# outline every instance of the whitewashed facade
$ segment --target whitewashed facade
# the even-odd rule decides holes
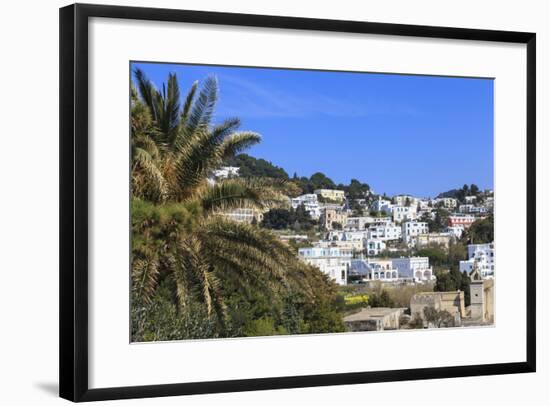
[[[401,206],[418,206],[420,199],[410,195],[402,194],[404,195],[397,195],[393,197],[393,200],[396,205]]]
[[[230,211],[232,212],[223,213],[222,216],[223,216],[237,222],[244,223],[252,223],[255,219],[259,224],[263,219],[263,213],[257,209],[253,208],[240,208]]]
[[[410,221],[406,221],[401,224],[402,230],[402,238],[404,242],[409,243],[413,240],[413,238],[419,235],[429,233],[428,225],[426,222]]]
[[[437,198],[432,201],[433,206],[436,207],[441,206],[448,209],[453,209],[457,207],[458,205],[458,200],[454,198],[446,197],[442,197],[444,198]]]
[[[239,175],[239,167],[225,166],[213,171],[213,176],[218,179],[226,179],[232,177],[238,177]]]
[[[443,231],[452,235],[457,239],[460,239],[462,236],[464,232],[464,227],[460,225],[455,225],[457,226],[447,226]]]
[[[417,216],[417,206],[395,206],[391,208],[392,217],[394,222],[401,222],[409,220],[414,220]]]
[[[367,255],[372,256],[380,254],[380,253],[386,249],[386,244],[383,240],[375,239],[365,239],[364,242],[364,250],[366,251]]]
[[[290,200],[291,207],[296,210],[300,205],[304,205],[305,210],[308,212],[313,219],[319,219],[321,213],[321,209],[319,205],[318,199],[316,194],[306,194],[299,196]]]
[[[384,199],[380,197],[378,199],[374,201],[371,205],[371,210],[375,211],[376,212],[384,212],[388,214],[391,213],[391,207],[394,207],[393,206],[390,200]]]
[[[352,260],[350,266],[350,274],[360,276],[364,281],[369,281],[395,282],[399,280],[399,274],[397,268],[394,267],[390,259],[380,259],[366,258],[368,259]]]
[[[430,281],[434,279],[432,267],[429,266],[429,257],[405,257],[401,258],[395,258],[391,259],[393,265],[398,271],[400,278],[410,280],[417,282],[423,282]]]
[[[363,230],[367,229],[369,225],[376,223],[383,222],[390,222],[393,220],[389,217],[378,217],[365,216],[361,217],[348,217],[345,226],[346,229],[353,230]]]
[[[495,258],[494,243],[490,243],[486,244],[468,244],[468,260],[460,261],[459,268],[461,272],[466,272],[469,274],[474,269],[474,265],[476,262],[483,278],[493,278],[495,274]]]
[[[347,281],[348,272],[353,252],[352,250],[344,249],[337,247],[311,247],[309,248],[300,248],[298,254],[300,259],[309,264],[317,267],[324,273],[340,285],[345,285]]]
[[[396,225],[392,223],[378,223],[371,225],[368,229],[368,239],[376,239],[384,241],[395,240],[401,239],[402,233],[401,227]]]

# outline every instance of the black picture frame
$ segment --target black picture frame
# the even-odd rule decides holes
[[[536,60],[536,37],[535,33],[347,21],[260,15],[82,4],[74,4],[60,9],[60,269],[60,377],[60,396],[74,402],[228,392],[411,380],[536,372],[536,188],[535,184]],[[523,362],[334,374],[270,377],[266,378],[90,389],[88,385],[88,142],[88,20],[92,17],[224,25],[404,36],[481,41],[490,41],[526,44],[527,112],[527,251],[526,356]]]

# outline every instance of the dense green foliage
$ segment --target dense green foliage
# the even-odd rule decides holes
[[[460,260],[467,260],[467,254],[466,246],[460,242],[450,244],[448,250],[441,247],[427,247],[417,251],[416,255],[429,257],[430,265],[434,267],[434,273],[436,277],[436,282],[434,287],[434,291],[441,291],[446,292],[459,290],[464,291],[466,305],[470,305],[470,277],[465,273],[460,273],[458,265]]]
[[[491,213],[487,218],[477,220],[472,224],[463,237],[463,239],[467,241],[471,244],[479,244],[490,243],[494,241],[494,218]]]
[[[291,180],[297,184],[304,194],[313,192],[318,189],[336,189],[344,191],[348,199],[352,200],[365,198],[370,190],[370,185],[363,183],[356,179],[351,179],[350,184],[337,184],[330,178],[321,172],[317,172],[308,177],[300,177],[295,173]]]
[[[228,219],[224,214],[238,208],[255,208],[262,210],[278,207],[287,201],[286,195],[297,187],[284,180],[262,177],[228,179],[211,184],[208,179],[212,172],[240,152],[260,141],[260,135],[246,131],[238,131],[239,119],[230,119],[217,124],[212,123],[218,92],[217,80],[208,77],[201,87],[195,82],[181,105],[179,86],[175,75],[170,75],[161,92],[137,69],[136,74],[136,88],[132,87],[131,123],[132,143],[132,341],[144,341],[302,333],[335,332],[344,330],[338,302],[337,285],[316,268],[299,261],[292,249],[284,244],[270,231],[253,224],[239,223]]]
[[[351,199],[358,199],[365,198],[366,194],[370,191],[370,187],[367,183],[363,183],[356,179],[351,179],[350,184],[348,185],[339,185],[339,189],[341,189],[345,191],[348,198]]]
[[[383,289],[380,293],[375,292],[369,295],[368,302],[371,307],[394,307],[394,303],[390,296],[390,295],[387,290]]]
[[[465,305],[468,306],[470,305],[470,278],[466,272],[460,273],[459,270],[454,269],[446,273],[443,271],[436,273],[436,283],[434,287],[434,291],[448,292],[460,290],[464,292]]]
[[[430,232],[440,232],[444,230],[448,225],[449,211],[443,208],[435,208],[435,216],[432,218],[431,214],[427,213],[424,213],[420,220],[427,223]]]
[[[323,173],[318,172],[313,174],[310,178],[304,177],[300,177],[295,173],[292,179],[300,188],[303,194],[308,194],[312,193],[317,189],[336,189],[336,184],[329,178]]]
[[[467,184],[464,184],[462,188],[454,189],[441,193],[436,197],[440,198],[447,197],[455,198],[461,203],[465,203],[465,196],[479,196],[480,190],[478,186],[472,183],[469,187]]]
[[[263,159],[259,159],[243,153],[227,158],[224,162],[225,165],[239,167],[239,175],[246,178],[253,177],[263,177],[281,179],[288,179],[289,177],[285,170]]]
[[[309,213],[305,208],[304,205],[299,205],[296,209],[290,208],[291,209],[277,208],[271,209],[264,214],[261,224],[262,227],[276,230],[291,229],[296,232],[311,230],[317,223],[316,221],[312,219]]]

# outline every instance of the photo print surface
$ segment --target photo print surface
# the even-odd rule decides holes
[[[495,319],[494,284],[496,279],[493,214],[494,146],[493,110],[494,84],[492,79],[394,74],[136,62],[130,62],[131,221],[131,342],[138,342],[308,334],[387,331],[492,326]]]

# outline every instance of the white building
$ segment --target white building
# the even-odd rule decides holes
[[[350,269],[349,273],[352,275],[361,276],[363,280],[377,280],[385,282],[395,282],[399,280],[399,274],[397,269],[393,265],[391,259],[377,259],[367,258],[369,259],[352,260],[350,264]]]
[[[486,207],[482,206],[477,206],[473,204],[463,204],[458,207],[458,211],[461,213],[474,214],[485,214],[489,211]]]
[[[402,233],[401,227],[396,225],[392,223],[378,223],[371,225],[368,229],[368,239],[376,239],[386,241],[393,240],[397,240],[401,239]]]
[[[418,211],[422,210],[426,210],[430,208],[430,200],[428,199],[420,199],[417,206],[418,206]]]
[[[218,179],[224,179],[232,177],[238,177],[239,175],[239,167],[225,166],[213,171],[213,176]]]
[[[455,225],[457,226],[447,226],[443,231],[452,235],[457,239],[459,239],[461,238],[463,233],[464,233],[464,227],[460,225]]]
[[[290,199],[290,203],[293,209],[297,209],[300,205],[304,205],[305,210],[308,212],[313,219],[319,219],[321,213],[321,209],[319,205],[317,195],[315,194],[306,194]]]
[[[393,200],[396,205],[401,206],[418,206],[420,199],[412,196],[410,195],[402,194],[404,195],[397,195],[393,197]]]
[[[489,210],[493,210],[494,206],[494,198],[491,196],[487,197],[486,196],[485,200],[482,205]]]
[[[441,198],[437,198],[432,201],[433,206],[437,207],[441,206],[448,209],[453,209],[457,207],[458,203],[457,199],[448,197],[445,197]]]
[[[394,222],[400,222],[408,220],[412,220],[416,219],[417,215],[417,205],[413,206],[393,206],[391,209],[392,217]]]
[[[378,197],[378,199],[374,201],[371,205],[371,210],[377,212],[384,212],[388,214],[391,213],[391,207],[394,207],[393,206],[390,200],[384,199],[380,197]]]
[[[388,223],[392,222],[392,217],[377,217],[365,216],[363,217],[348,217],[345,226],[346,229],[353,230],[363,230],[367,229],[371,225],[377,223]]]
[[[428,223],[424,222],[410,221],[406,221],[401,224],[402,230],[402,238],[404,242],[409,243],[412,241],[413,237],[423,234],[429,233]]]
[[[483,278],[493,278],[495,274],[495,266],[494,243],[490,243],[486,244],[468,244],[468,260],[460,261],[459,266],[460,273],[465,271],[469,274],[474,268],[474,263],[477,262],[480,271]]]
[[[352,255],[352,251],[343,249],[336,247],[311,247],[309,248],[300,248],[298,253],[300,258],[305,262],[311,265],[318,267],[321,271],[327,275],[340,285],[345,285],[347,282],[347,277]]]
[[[395,258],[391,259],[393,265],[398,271],[400,279],[411,280],[417,282],[425,282],[434,279],[432,267],[429,266],[429,257],[403,257],[401,258]]]
[[[364,242],[364,250],[366,251],[367,255],[372,256],[380,254],[380,253],[386,249],[386,245],[384,241],[377,239],[365,239]]]
[[[336,240],[332,241],[328,240],[322,240],[315,243],[315,247],[329,248],[333,247],[340,248],[342,252],[346,252],[350,251],[353,253],[360,253],[363,251],[364,247],[363,239],[354,239],[350,240]]]
[[[368,238],[368,230],[359,230],[355,231],[345,230],[332,230],[327,233],[326,238],[329,241],[361,241],[364,239]]]
[[[462,204],[458,206],[458,212],[461,213],[470,213],[473,208],[475,207],[474,204]]]
[[[226,213],[222,213],[222,217],[223,216],[237,222],[252,223],[254,219],[259,223],[263,220],[263,213],[257,209],[253,208],[238,208]]]

